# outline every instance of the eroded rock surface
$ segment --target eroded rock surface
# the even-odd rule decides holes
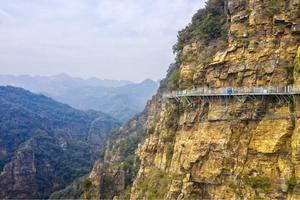
[[[141,166],[132,188],[131,199],[151,198],[154,193],[160,194],[160,188],[167,191],[156,198],[175,199],[248,199],[260,198],[271,199],[299,199],[299,152],[299,98],[281,100],[271,96],[263,98],[230,98],[227,103],[219,99],[207,101],[193,98],[194,107],[187,106],[184,98],[180,102],[170,100],[162,105],[161,119],[156,125],[155,132],[138,148],[137,153],[141,161]],[[229,0],[226,7],[228,19],[228,42],[226,48],[215,53],[209,63],[200,62],[204,54],[203,43],[195,42],[184,47],[181,57],[179,88],[183,89],[201,86],[219,87],[238,86],[281,86],[291,84],[296,84],[300,81],[297,69],[299,62],[299,42],[300,36],[296,28],[300,23],[300,1],[295,0],[265,1],[249,0],[244,1],[236,0]],[[160,173],[165,174],[161,178],[167,181],[164,185],[150,178]],[[170,118],[177,127],[169,126]],[[148,187],[144,186],[150,181],[154,181]]]

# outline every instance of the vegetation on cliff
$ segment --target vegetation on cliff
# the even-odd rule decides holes
[[[167,76],[168,84],[167,88],[171,91],[179,88],[180,84],[180,66],[185,58],[183,56],[183,51],[184,47],[188,46],[194,43],[203,46],[201,47],[207,50],[207,54],[205,59],[200,59],[199,62],[203,62],[204,64],[208,64],[211,60],[213,55],[219,50],[225,47],[227,42],[228,29],[228,25],[226,13],[226,0],[208,0],[206,4],[205,8],[199,9],[195,15],[194,15],[190,24],[178,33],[178,38],[177,43],[173,46],[173,50],[176,56],[176,62],[170,66],[168,72]],[[206,48],[210,46],[216,46],[213,48]]]
[[[192,22],[185,28],[178,33],[178,37],[177,44],[174,45],[173,49],[175,53],[180,53],[184,47],[192,43],[201,41],[207,44],[212,40],[222,38],[225,42],[227,39],[228,32],[226,10],[225,8],[226,0],[209,0],[206,4],[205,8],[198,10],[196,14],[192,18]]]

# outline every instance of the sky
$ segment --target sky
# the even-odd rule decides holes
[[[198,9],[204,6],[204,0],[0,0],[0,73],[19,75],[23,74],[38,75],[53,75],[63,73],[82,78],[94,77],[106,79],[141,81],[147,78],[158,80],[164,77],[169,64],[174,61],[172,46],[176,43],[177,32],[183,28],[190,22],[193,15]]]

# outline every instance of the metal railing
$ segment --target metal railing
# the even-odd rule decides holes
[[[281,86],[259,87],[231,87],[219,88],[199,87],[194,89],[180,90],[175,91],[166,93],[163,94],[163,98],[171,98],[184,97],[211,96],[249,96],[276,95],[300,95],[300,86],[289,85],[287,86]]]

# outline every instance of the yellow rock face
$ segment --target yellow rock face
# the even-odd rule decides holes
[[[300,180],[300,150],[299,99],[279,99],[275,97],[258,98],[254,99],[250,98],[236,98],[210,100],[193,98],[194,107],[185,106],[184,99],[163,105],[167,108],[171,104],[178,109],[171,111],[167,109],[161,113],[161,120],[156,126],[156,133],[148,138],[139,148],[137,152],[141,160],[141,167],[132,189],[132,200],[142,196],[144,176],[149,176],[157,169],[161,170],[168,174],[173,174],[163,199],[253,199],[257,198],[272,199],[297,199],[300,188],[297,184]],[[211,60],[205,60],[203,55],[207,55],[200,43],[195,43],[184,48],[180,71],[180,89],[202,86],[218,87],[233,86],[260,86],[279,85],[298,84],[300,79],[295,71],[297,67],[290,67],[289,63],[296,58],[296,63],[300,63],[300,49],[299,45],[300,35],[291,28],[296,24],[300,24],[300,2],[296,0],[288,1],[280,0],[276,2],[278,13],[273,14],[266,5],[272,1],[246,0],[248,1],[228,0],[229,20],[229,33],[228,48],[216,51]],[[177,128],[170,128],[166,125],[173,113],[172,123],[177,125]],[[149,186],[149,190],[153,191],[158,182],[153,182],[154,187]]]
[[[272,114],[279,117],[278,118],[278,119],[271,120],[265,119],[267,120],[261,120],[258,124],[256,128],[250,132],[253,136],[249,146],[249,148],[258,152],[263,153],[276,153],[284,144],[286,137],[289,137],[291,134],[290,130],[288,130],[291,125],[290,118],[289,111],[287,107],[282,107],[284,108],[276,108]]]
[[[270,120],[264,121],[264,120],[259,123],[259,124],[257,128],[253,131],[253,137],[249,147],[251,149],[261,153],[275,153],[278,149],[280,146],[281,138],[285,136],[287,132],[286,128],[288,127],[288,123],[290,123],[286,120],[280,120],[268,121]]]
[[[190,65],[186,65],[182,67],[180,72],[180,76],[182,81],[182,87],[190,87],[188,86],[192,85],[193,78],[194,74],[194,70],[193,67],[189,66]]]

